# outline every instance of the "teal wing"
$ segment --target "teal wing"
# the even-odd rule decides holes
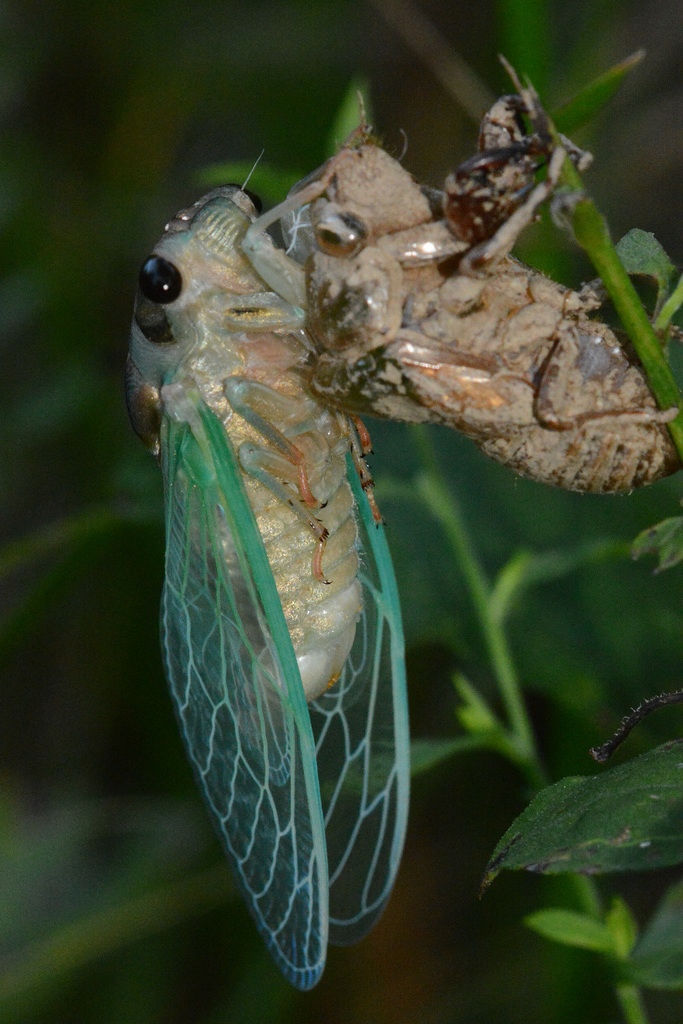
[[[233,451],[221,424],[199,398],[185,398],[165,411],[162,430],[166,518],[166,572],[162,603],[162,639],[167,675],[185,745],[199,785],[245,901],[270,952],[289,981],[302,990],[315,984],[323,970],[327,946],[328,898],[326,854],[313,736],[297,663],[265,551]]]
[[[403,634],[396,583],[383,529],[374,524],[368,503],[350,459],[348,476],[358,505],[361,548],[360,580],[363,591],[363,609],[353,647],[339,681],[310,706],[324,814],[329,874],[329,940],[336,945],[347,945],[357,942],[370,930],[384,909],[397,873],[405,837],[409,796],[409,740]]]

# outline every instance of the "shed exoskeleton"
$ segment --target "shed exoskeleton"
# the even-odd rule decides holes
[[[628,491],[678,470],[681,464],[665,425],[678,410],[659,410],[630,343],[594,317],[600,302],[590,287],[577,292],[560,285],[509,256],[514,243],[552,193],[567,153],[582,171],[591,159],[565,138],[553,144],[545,113],[533,89],[520,87],[520,94],[501,98],[482,121],[478,153],[447,178],[443,192],[423,187],[373,140],[366,126],[361,126],[339,152],[250,228],[245,241],[246,252],[272,287],[305,310],[305,323],[320,349],[309,378],[312,391],[343,410],[400,421],[441,423],[465,433],[487,454],[532,479],[570,489],[599,492]],[[289,254],[264,241],[264,230],[280,220]],[[540,163],[547,164],[546,180],[535,183]]]

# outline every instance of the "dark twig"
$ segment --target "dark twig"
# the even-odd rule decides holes
[[[683,703],[683,690],[661,694],[644,701],[633,711],[623,719],[620,726],[611,739],[602,745],[589,750],[590,755],[599,763],[604,763],[621,744],[635,726],[653,711],[663,707]]]

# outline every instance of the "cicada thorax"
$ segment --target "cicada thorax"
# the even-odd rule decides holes
[[[266,288],[242,252],[239,244],[250,222],[249,198],[239,189],[228,187],[217,190],[171,221],[153,254],[142,267],[134,319],[127,375],[127,399],[133,425],[148,446],[158,452],[160,424],[165,416],[193,420],[192,401],[202,401],[220,420],[238,460],[247,494],[264,542],[301,673],[307,699],[313,699],[337,678],[350,651],[361,606],[353,497],[345,476],[351,433],[348,418],[313,399],[301,373],[311,355],[311,342],[297,326],[291,308]]]

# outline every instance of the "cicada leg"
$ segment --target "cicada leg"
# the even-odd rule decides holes
[[[572,430],[594,420],[616,419],[621,423],[631,422],[658,425],[670,422],[678,413],[678,406],[665,410],[656,409],[641,374],[629,364],[614,335],[606,335],[606,328],[594,322],[586,322],[563,330],[544,367],[535,397],[535,411],[539,422],[545,427],[556,430]]]
[[[278,450],[281,456],[297,470],[297,483],[301,498],[306,506],[313,509],[322,508],[322,503],[316,499],[311,490],[306,470],[304,453],[271,423],[274,418],[283,423],[289,418],[299,420],[301,415],[301,401],[293,399],[261,383],[245,378],[235,376],[227,379],[224,383],[225,394],[233,410],[241,416]]]
[[[372,453],[372,443],[370,435],[364,423],[358,416],[351,414],[350,418],[357,432],[361,447],[363,458]]]
[[[523,230],[534,221],[540,207],[551,195],[558,181],[566,153],[563,147],[557,147],[552,154],[548,167],[548,174],[546,180],[536,185],[525,202],[507,219],[491,238],[472,248],[461,260],[458,268],[460,273],[474,275],[488,265],[498,262],[510,253]]]
[[[350,438],[351,454],[355,469],[371,510],[374,523],[379,526],[384,522],[376,502],[374,495],[374,483],[364,456],[371,451],[371,442],[369,433],[360,418],[354,415],[349,418],[356,431],[350,431]]]
[[[276,247],[267,233],[267,229],[286,215],[295,212],[322,195],[327,185],[327,179],[323,176],[291,194],[288,198],[253,222],[247,231],[241,246],[254,267],[265,282],[287,301],[304,309],[307,303],[305,277],[303,268],[282,250]]]
[[[318,582],[327,582],[322,569],[322,559],[329,532],[308,509],[321,509],[323,505],[312,493],[306,468],[304,453],[273,425],[272,419],[285,422],[301,423],[301,402],[279,392],[259,382],[233,375],[224,382],[224,391],[232,409],[257,430],[272,447],[268,448],[246,442],[239,447],[240,464],[245,472],[262,483],[274,494],[291,508],[295,514],[310,529],[317,541],[312,563],[312,573]],[[300,501],[294,497],[288,484],[296,486]]]
[[[310,530],[316,539],[317,544],[312,561],[312,574],[318,582],[329,583],[322,570],[322,559],[329,534],[327,528],[296,499],[287,485],[282,479],[289,480],[292,464],[286,457],[260,446],[245,442],[240,447],[238,453],[240,464],[245,473],[259,481],[284,503],[290,507],[294,513]]]
[[[303,310],[279,295],[272,292],[257,292],[231,297],[222,314],[223,326],[229,329],[254,331],[259,330],[279,330],[285,328],[297,329],[302,327],[305,319]]]
[[[498,100],[483,120],[479,138],[479,154],[463,164],[446,180],[445,219],[456,236],[467,239],[473,247],[458,265],[461,273],[472,274],[499,261],[509,253],[523,229],[535,219],[539,207],[549,198],[557,184],[564,160],[568,156],[581,173],[590,164],[592,157],[563,136],[557,136],[537,94],[529,82],[523,85],[513,68],[501,58],[519,94]],[[534,187],[536,172],[545,160],[549,162],[547,179]],[[532,133],[527,132],[521,115],[527,117]]]
[[[537,92],[529,81],[524,86],[515,70],[504,57],[499,56],[501,63],[508,74],[522,101],[521,112],[527,115],[536,136],[535,147],[536,152],[550,153],[553,147],[553,138],[550,129],[550,120],[547,113],[542,105]],[[583,173],[590,165],[593,159],[592,154],[587,151],[583,150],[562,134],[557,133],[562,145],[579,172]],[[499,104],[508,101],[514,101],[515,97],[503,97]],[[492,109],[491,114],[495,110],[496,104]],[[506,127],[512,122],[508,121]]]

